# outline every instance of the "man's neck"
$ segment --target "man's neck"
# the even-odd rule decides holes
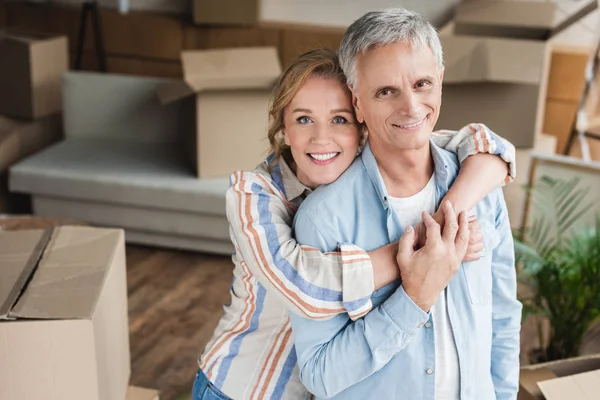
[[[426,186],[434,171],[434,164],[431,155],[431,149],[428,141],[424,147],[419,149],[403,150],[394,149],[379,143],[371,141],[370,146],[385,184],[388,194],[393,197],[405,198],[414,195],[420,191]]]

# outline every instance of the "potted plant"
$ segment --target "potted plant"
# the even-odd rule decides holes
[[[515,249],[519,283],[528,294],[520,296],[524,307],[523,319],[530,315],[537,315],[540,348],[530,354],[531,361],[535,363],[577,356],[583,336],[593,321],[600,316],[600,216],[596,215],[595,221],[581,221],[582,217],[587,214],[593,204],[588,198],[589,190],[579,187],[579,180],[564,181],[547,177],[543,177],[531,191],[530,198],[539,212],[532,225],[515,234]],[[547,336],[542,333],[544,320],[548,321],[549,331]],[[588,222],[587,226],[581,222]]]

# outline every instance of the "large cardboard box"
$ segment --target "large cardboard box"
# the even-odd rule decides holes
[[[337,51],[345,33],[345,29],[335,28],[309,27],[288,27],[282,29],[282,38],[279,52],[284,68],[300,55],[310,50],[318,48],[326,48]]]
[[[24,201],[23,197],[18,195],[11,195],[8,190],[8,170],[11,165],[45,148],[58,141],[62,138],[62,119],[60,114],[29,122],[10,119],[6,117],[0,116],[0,212],[21,213],[29,211],[29,204],[20,204],[29,201]]]
[[[599,398],[600,388],[600,355],[591,355],[523,367],[520,371],[520,388],[517,400],[587,400]]]
[[[445,69],[442,96],[442,107],[437,127],[441,129],[457,129],[474,121],[483,122],[493,130],[509,140],[517,147],[526,148],[534,147],[535,140],[541,133],[545,99],[544,81],[548,71],[546,67],[548,55],[545,43],[540,41],[454,35],[440,35],[445,56]]]
[[[201,178],[227,176],[235,170],[252,168],[264,158],[268,145],[267,137],[269,103],[272,87],[281,72],[276,48],[266,47],[192,51],[183,52],[182,57],[184,80],[163,85],[159,90],[159,99],[165,104],[189,98],[195,98],[196,114],[196,125],[195,130],[184,136],[192,141],[185,147],[190,150],[197,176]]]
[[[519,38],[526,38],[538,40],[546,40],[568,27],[597,8],[597,0],[564,0],[552,1],[520,0],[468,0],[460,3],[456,8],[455,21],[455,33],[462,34]]]
[[[0,368],[0,398],[26,400],[48,399],[55,400],[125,400],[130,374],[130,365],[124,235],[122,230],[81,227],[59,227],[53,229],[0,232]]]
[[[62,109],[62,98],[61,93],[62,75],[68,68],[68,46],[66,37],[13,31],[0,33],[0,113],[11,117],[35,119],[57,113]]]

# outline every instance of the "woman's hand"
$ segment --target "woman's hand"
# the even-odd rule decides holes
[[[463,260],[464,262],[472,261],[476,261],[480,259],[482,255],[482,251],[484,250],[483,235],[480,231],[480,224],[474,215],[469,218],[469,242],[466,255]],[[424,223],[420,222],[415,229],[417,234],[417,242],[415,248],[418,249],[424,246],[425,240],[426,239],[425,232],[426,231]],[[433,216],[434,220],[442,227],[444,224],[444,213],[438,210]]]

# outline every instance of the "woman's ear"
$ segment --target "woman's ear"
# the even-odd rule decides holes
[[[283,130],[282,128],[281,133],[282,137],[283,135],[284,142],[287,146],[291,146],[290,144],[289,137],[286,133],[284,128]]]

